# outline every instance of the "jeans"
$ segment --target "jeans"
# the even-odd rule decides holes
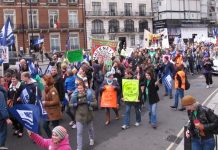
[[[214,138],[204,139],[203,140],[195,138],[192,138],[192,150],[214,150],[215,146],[215,140]]]
[[[55,121],[44,121],[43,123],[43,127],[48,137],[51,138],[52,134],[52,132],[49,126],[50,122],[52,123],[52,126],[53,128],[59,125],[59,120],[53,120]]]
[[[77,106],[77,101],[78,93],[79,93],[77,89],[73,92],[71,100],[71,103],[74,105],[72,106]],[[91,98],[93,98],[92,94],[92,90],[91,89],[87,89],[86,94],[88,95],[86,95],[88,103],[93,101],[93,99]]]
[[[182,89],[177,88],[175,92],[175,101],[174,105],[177,109],[179,102],[179,96],[181,100],[184,96],[184,90]]]
[[[5,146],[5,144],[7,136],[7,124],[5,119],[1,120],[0,121],[0,147],[3,146]]]
[[[67,115],[72,119],[70,120],[75,122],[75,118],[74,114],[71,110],[71,108],[68,103],[67,105],[66,108],[67,106],[66,111]]]
[[[131,107],[134,106],[135,107],[136,121],[136,122],[140,123],[141,121],[141,115],[140,108],[140,104],[134,103],[135,104],[130,103],[126,103],[126,110],[124,120],[124,125],[125,125],[129,126],[130,124],[130,117]]]
[[[83,144],[83,130],[85,126],[86,125],[88,126],[88,131],[89,139],[93,139],[94,141],[94,132],[93,121],[92,121],[88,124],[85,124],[80,122],[76,122],[77,128],[77,150],[82,150]]]
[[[155,104],[149,104],[149,123],[153,124],[151,125],[156,125],[157,123],[157,103],[153,103]]]

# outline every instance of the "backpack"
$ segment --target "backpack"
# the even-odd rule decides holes
[[[190,84],[186,75],[185,76],[185,90],[188,90],[190,88]]]
[[[218,121],[218,115],[213,112],[215,111],[211,109],[203,106],[202,108],[206,111],[207,118],[208,116],[208,112],[211,111],[216,117]],[[218,135],[218,125],[213,129],[212,133]],[[208,121],[211,122],[211,120]]]

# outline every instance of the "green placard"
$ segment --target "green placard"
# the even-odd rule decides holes
[[[67,51],[66,57],[69,61],[70,63],[79,62],[83,60],[83,54],[82,49],[78,49],[80,50]]]
[[[122,79],[122,87],[123,97],[124,101],[129,102],[139,102],[139,80],[129,79]]]

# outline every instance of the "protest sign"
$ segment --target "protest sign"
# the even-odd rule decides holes
[[[101,107],[112,108],[117,108],[117,93],[116,91],[112,85],[105,85],[105,89],[102,93],[101,102]]]
[[[123,97],[124,101],[129,102],[139,102],[139,80],[129,79],[124,79],[123,78],[122,83]]]
[[[115,54],[116,49],[118,42],[116,41],[105,40],[97,39],[92,39],[92,52],[93,60],[103,59],[104,60],[110,60]]]
[[[3,63],[9,63],[9,53],[8,46],[0,46],[0,58],[2,59]]]
[[[83,60],[83,54],[82,49],[78,49],[80,50],[67,51],[66,53],[66,57],[69,61],[70,63],[79,62]]]

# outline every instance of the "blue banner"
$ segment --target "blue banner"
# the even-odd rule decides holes
[[[164,84],[164,86],[165,84],[167,88],[170,92],[172,89],[172,78],[170,74],[169,73],[165,75],[164,75],[162,79],[162,81]]]
[[[35,133],[38,133],[38,128],[40,127],[38,127],[40,119],[39,107],[35,105],[31,104],[18,104],[16,105],[15,105],[11,108],[9,108],[9,111],[13,117],[17,119],[25,128]]]

